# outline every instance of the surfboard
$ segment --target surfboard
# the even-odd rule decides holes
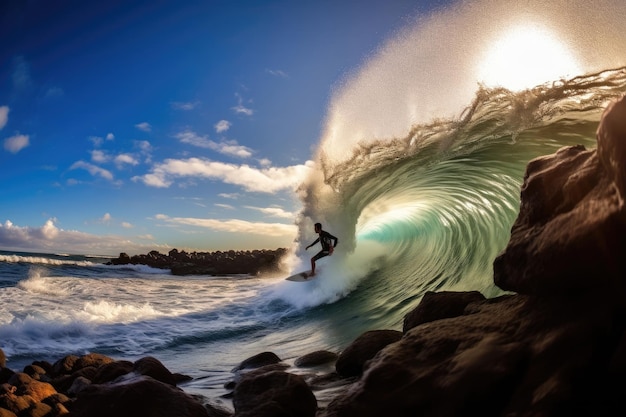
[[[304,271],[293,275],[286,278],[286,280],[297,282],[301,282],[310,281],[316,278],[318,276],[309,277],[309,275],[310,271]]]

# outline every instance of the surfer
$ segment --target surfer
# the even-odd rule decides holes
[[[313,246],[320,241],[322,248],[323,249],[311,258],[311,272],[309,276],[315,276],[316,261],[321,258],[332,254],[338,242],[338,238],[326,231],[322,230],[322,226],[321,223],[315,223],[314,227],[315,231],[319,236],[314,242],[306,247],[305,250],[308,250],[308,248]]]

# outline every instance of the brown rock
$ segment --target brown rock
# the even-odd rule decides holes
[[[437,292],[428,291],[424,295],[418,306],[404,317],[403,333],[405,333],[412,328],[421,324],[441,319],[454,317],[462,315],[467,305],[473,302],[486,300],[485,298],[479,291],[457,292]]]
[[[366,332],[360,336],[340,354],[335,365],[337,373],[345,377],[355,376],[359,375],[363,372],[366,362],[374,357],[384,347],[401,339],[403,332],[392,330],[374,330]]]
[[[621,377],[612,377],[607,354],[616,350],[615,332],[623,330],[622,319],[600,298],[583,297],[579,298],[542,299],[523,295],[510,295],[471,304],[467,315],[425,323],[410,330],[396,343],[388,345],[371,360],[361,379],[330,403],[320,417],[373,417],[383,415],[437,417],[474,415],[489,416],[552,416],[581,415],[608,416],[611,405],[609,392],[616,393],[612,405],[619,404],[619,395],[626,387]]]
[[[521,192],[520,214],[513,225],[509,245],[494,261],[494,281],[500,288],[525,294],[552,295],[567,293],[583,293],[596,290],[607,290],[621,303],[626,303],[626,256],[626,210],[624,204],[624,189],[626,181],[626,130],[623,123],[626,118],[626,103],[622,100],[606,109],[598,131],[598,150],[586,150],[581,146],[562,148],[554,155],[537,158],[528,164]]]
[[[25,373],[16,373],[10,378],[8,383],[16,387],[15,395],[22,396],[28,395],[33,398],[37,403],[57,392],[51,384],[39,381],[33,379]]]

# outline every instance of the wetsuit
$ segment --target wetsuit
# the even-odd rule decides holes
[[[338,242],[338,238],[323,230],[319,234],[318,240],[317,238],[310,246],[312,246],[319,242],[321,242],[322,250],[313,257],[312,260],[315,261],[321,258],[329,255],[330,251],[331,241],[335,241],[331,246],[336,247]]]

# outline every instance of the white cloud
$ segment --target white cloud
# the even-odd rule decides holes
[[[29,135],[21,135],[19,134],[5,139],[4,144],[4,148],[5,150],[14,154],[20,151],[29,145]]]
[[[99,222],[104,223],[110,223],[112,219],[112,215],[111,217],[110,213],[105,213],[101,219],[99,219]]]
[[[221,120],[214,125],[214,126],[217,133],[222,133],[229,130],[232,125],[232,123],[226,120]]]
[[[281,208],[277,207],[268,207],[262,208],[264,207],[245,206],[245,208],[255,210],[272,217],[285,218],[293,219],[295,217],[294,213],[288,212]]]
[[[134,227],[131,223],[127,222],[122,222],[121,225],[124,229],[125,228],[129,229]]]
[[[266,69],[266,72],[270,74],[270,75],[286,78],[288,77],[287,73],[281,70],[276,70]]]
[[[295,237],[297,230],[297,226],[278,223],[271,223],[251,222],[237,219],[223,220],[195,218],[170,217],[163,214],[157,214],[155,218],[170,224],[192,226],[205,228],[216,231],[234,233],[240,233],[248,235],[252,234],[270,237]]]
[[[145,122],[143,122],[135,125],[136,128],[142,131],[147,132],[151,132],[152,128],[152,127],[149,123]]]
[[[106,140],[107,140],[111,141],[115,139],[115,137],[113,133],[108,133],[106,136]]]
[[[172,102],[170,106],[174,109],[188,111],[192,110],[198,106],[199,102],[198,101],[194,102]]]
[[[234,206],[227,204],[219,203],[215,203],[214,206],[225,209],[230,210],[234,210],[235,208]]]
[[[242,97],[238,94],[236,94],[236,96],[238,100],[238,104],[231,108],[238,114],[243,114],[249,116],[253,115],[254,111],[251,109],[244,106]]]
[[[95,150],[91,151],[91,158],[93,162],[99,163],[103,163],[107,162],[111,159],[110,158],[104,151],[98,150]]]
[[[4,128],[8,122],[8,118],[9,108],[8,106],[0,106],[0,130]]]
[[[139,164],[139,163],[136,158],[129,154],[121,154],[117,156],[116,156],[114,160],[115,164],[119,167],[120,167],[124,164],[132,165],[134,166]]]
[[[10,220],[0,223],[0,247],[21,250],[47,252],[66,252],[109,255],[118,255],[121,248],[127,252],[145,253],[149,250],[153,250],[156,245],[152,244],[148,246],[139,245],[124,237],[105,235],[93,235],[82,232],[57,228],[55,219],[50,219],[41,227],[22,227],[14,225]]]
[[[92,164],[86,162],[81,160],[74,163],[70,168],[70,170],[79,169],[83,169],[89,172],[93,176],[99,176],[105,179],[109,180],[113,180],[113,174],[107,170]]]
[[[140,177],[134,177],[133,181],[143,181],[147,186],[160,187],[170,187],[176,178],[196,178],[217,179],[229,184],[240,186],[248,191],[270,193],[275,193],[282,190],[292,190],[296,188],[310,171],[310,167],[306,165],[298,165],[280,168],[268,167],[260,169],[245,165],[237,165],[197,158],[187,159],[168,159],[152,168],[152,172]]]
[[[194,146],[213,150],[222,154],[244,158],[252,156],[252,151],[250,148],[240,145],[238,145],[236,141],[229,141],[217,143],[211,140],[206,136],[201,136],[191,131],[188,130],[177,134],[174,136],[183,143],[186,143]]]

